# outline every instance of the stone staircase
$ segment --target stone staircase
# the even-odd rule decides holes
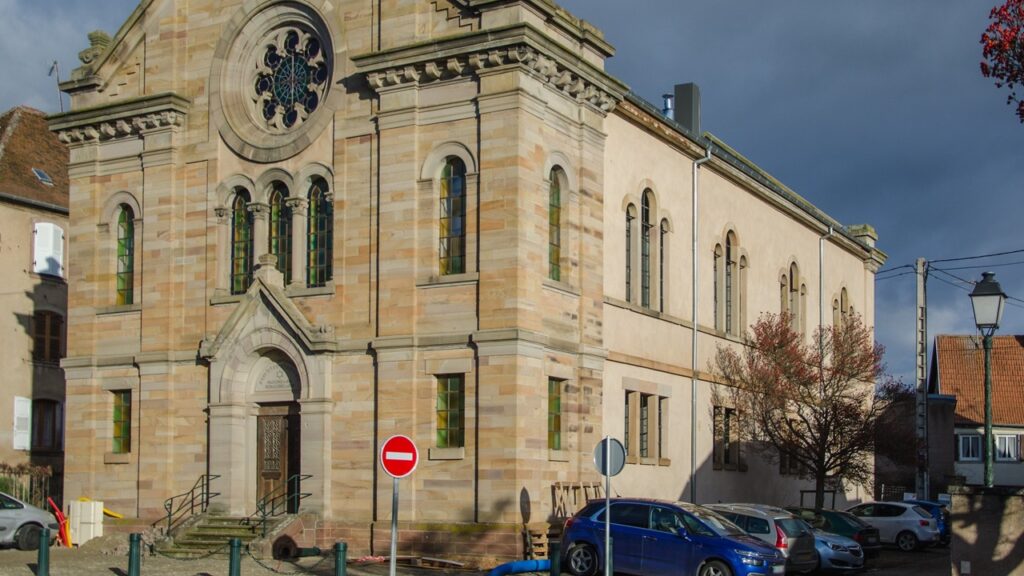
[[[181,529],[173,539],[156,545],[156,552],[166,556],[180,558],[190,558],[208,555],[220,549],[224,554],[228,553],[228,546],[232,538],[239,538],[244,546],[259,537],[254,526],[248,523],[248,518],[242,517],[203,515],[195,522]]]

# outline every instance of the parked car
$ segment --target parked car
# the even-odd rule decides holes
[[[650,576],[677,576],[681,574],[701,576],[766,576],[784,574],[786,559],[772,547],[749,535],[713,511],[693,504],[646,499],[615,498],[611,500],[612,567],[616,573]],[[562,536],[563,550],[562,566],[575,576],[593,576],[603,571],[605,544],[605,500],[593,500],[565,522]]]
[[[828,509],[817,510],[810,508],[787,507],[786,509],[809,523],[812,527],[849,538],[857,542],[861,546],[866,558],[874,558],[878,556],[882,547],[878,529],[872,526],[861,519],[847,512]]]
[[[951,530],[950,513],[946,504],[938,501],[928,500],[904,500],[904,503],[915,504],[929,511],[936,520],[939,533],[939,545],[944,546],[948,546],[951,540]]]
[[[815,548],[814,536],[808,525],[783,508],[759,504],[712,504],[708,506],[750,534],[773,546],[786,557],[786,573],[810,572],[818,565],[818,555]]]
[[[857,542],[849,538],[812,527],[809,524],[807,528],[815,535],[815,546],[819,559],[817,571],[845,572],[863,570],[865,560],[863,550]]]
[[[881,542],[896,544],[902,551],[912,551],[925,544],[938,543],[939,535],[936,521],[928,511],[918,505],[895,502],[869,502],[849,508],[849,512],[879,529]]]
[[[42,530],[45,526],[51,530],[51,543],[56,537],[59,526],[52,514],[44,510],[26,503],[5,493],[0,492],[0,545],[8,546],[13,545],[22,550],[33,550],[38,549],[42,535]]]

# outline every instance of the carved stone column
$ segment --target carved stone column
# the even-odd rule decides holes
[[[220,296],[228,295],[229,285],[231,254],[230,221],[230,217],[232,212],[230,208],[221,206],[214,209],[216,220],[216,244],[218,252],[216,259],[216,275],[214,279],[215,295]]]
[[[262,256],[269,253],[269,224],[270,208],[269,204],[252,202],[247,206],[253,216],[253,249],[255,260],[259,262]]]
[[[291,197],[286,200],[286,205],[290,209],[292,218],[291,259],[291,280],[289,285],[298,287],[306,284],[305,267],[307,263],[307,243],[306,239],[308,214],[308,199],[300,197]]]

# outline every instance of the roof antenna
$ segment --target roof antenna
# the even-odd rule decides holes
[[[62,113],[64,113],[63,100],[59,85],[60,83],[60,72],[58,60],[54,60],[49,71],[48,76],[51,77],[56,73],[57,89],[60,111]]]

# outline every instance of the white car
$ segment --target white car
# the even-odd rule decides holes
[[[59,526],[53,515],[46,511],[21,501],[5,493],[0,492],[0,545],[13,545],[22,550],[33,550],[39,548],[43,527],[50,528],[51,543],[56,537]]]
[[[878,529],[881,541],[896,544],[902,551],[912,551],[924,544],[930,544],[938,541],[940,537],[936,521],[927,510],[917,505],[898,502],[867,502],[846,510]]]

